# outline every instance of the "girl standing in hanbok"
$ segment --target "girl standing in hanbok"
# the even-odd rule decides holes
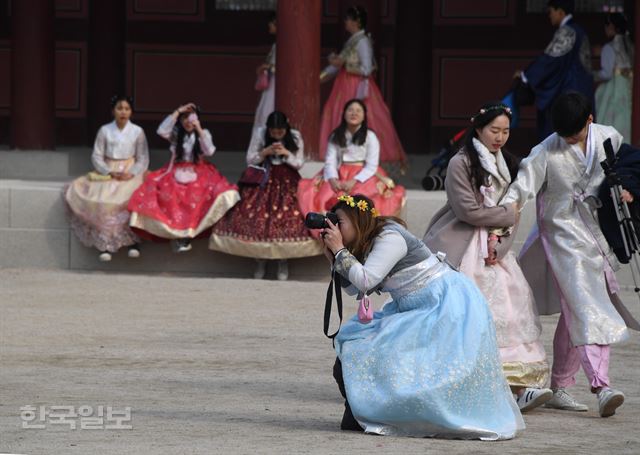
[[[257,129],[264,126],[270,113],[274,111],[275,107],[275,82],[276,44],[274,42],[264,62],[256,69],[258,80],[256,87],[262,89],[260,100],[256,111],[252,133]],[[276,24],[276,17],[274,13],[268,24],[268,30],[270,34],[275,36],[277,31]],[[258,86],[262,79],[266,79],[267,83],[266,86]]]
[[[467,132],[463,148],[449,161],[445,183],[448,202],[432,219],[423,240],[431,250],[446,252],[449,262],[474,281],[486,297],[493,315],[504,373],[523,413],[541,405],[552,398],[553,392],[545,387],[549,377],[549,368],[541,338],[541,327],[532,292],[517,262],[515,254],[510,250],[517,225],[516,212],[513,207],[496,206],[517,174],[517,159],[502,149],[508,139],[511,115],[510,109],[498,101],[484,104],[472,120],[472,126]]]
[[[632,97],[634,52],[634,46],[628,32],[628,24],[623,14],[619,13],[608,14],[604,32],[611,41],[603,46],[601,53],[601,70],[595,73],[595,79],[602,82],[596,90],[595,96],[597,119],[599,123],[613,126],[627,141],[631,141],[631,119]]]
[[[148,174],[144,182],[132,197],[129,203],[129,209],[132,213],[130,224],[142,236],[152,239],[158,238],[175,240],[177,252],[190,251],[192,239],[207,232],[232,207],[238,202],[239,196],[236,186],[229,183],[214,166],[202,157],[214,155],[215,149],[209,130],[202,128],[197,113],[197,108],[192,102],[179,107],[162,122],[157,131],[159,135],[169,141],[172,155],[170,162],[164,167]]]
[[[85,246],[94,247],[100,251],[99,259],[104,262],[111,260],[114,253],[124,246],[129,246],[128,257],[137,258],[140,254],[137,244],[139,240],[129,227],[130,214],[127,205],[132,194],[141,184],[149,163],[148,148],[144,130],[130,121],[132,113],[132,103],[129,97],[115,96],[111,102],[114,121],[101,127],[96,138],[92,155],[92,160],[95,170],[73,181],[65,190],[64,197],[69,209],[71,229]]]
[[[234,255],[256,258],[258,263],[254,276],[258,280],[265,276],[266,259],[278,259],[278,280],[285,280],[289,277],[287,259],[311,256],[322,254],[322,245],[313,237],[305,226],[303,216],[299,208],[296,193],[300,176],[298,172],[304,162],[304,142],[299,132],[291,128],[285,115],[281,112],[275,111],[269,115],[265,125],[255,129],[247,155],[247,163],[254,172],[264,173],[263,181],[243,184],[243,177],[240,181],[240,189],[241,201],[219,222],[214,226],[209,245],[211,249]]]
[[[368,127],[368,117],[366,105],[358,99],[352,99],[345,104],[340,124],[332,133],[327,149],[324,170],[312,179],[302,179],[298,187],[298,199],[304,216],[310,212],[326,212],[334,205],[336,196],[346,193],[357,193],[365,195],[374,201],[379,212],[384,215],[399,215],[404,203],[405,189],[401,186],[397,186],[379,165],[380,147],[377,135]]]
[[[329,58],[329,65],[321,73],[321,82],[325,82],[334,76],[336,77],[331,93],[323,109],[321,120],[320,139],[320,157],[324,158],[323,154],[328,150],[328,144],[331,133],[341,122],[343,117],[342,108],[347,101],[353,98],[358,98],[366,104],[369,114],[369,125],[378,135],[380,139],[380,150],[379,157],[381,162],[398,163],[405,166],[407,162],[407,158],[392,121],[389,110],[373,76],[376,67],[371,39],[365,32],[367,17],[366,9],[360,6],[353,6],[348,8],[345,20],[345,28],[351,35],[339,55],[331,54]]]
[[[378,216],[372,201],[365,197],[344,195],[333,208],[339,222],[324,230],[325,253],[335,270],[347,282],[346,293],[361,295],[377,290],[389,292],[392,299],[368,322],[361,322],[356,315],[343,325],[335,339],[338,358],[333,373],[347,402],[341,428],[382,435],[494,440],[513,438],[525,425],[502,372],[492,317],[484,297],[471,281],[451,268],[408,231],[400,219]]]

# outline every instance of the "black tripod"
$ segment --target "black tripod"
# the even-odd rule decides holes
[[[604,171],[607,182],[610,187],[610,192],[624,247],[625,254],[630,266],[634,283],[634,291],[639,294],[640,288],[638,285],[638,275],[640,275],[640,264],[638,260],[638,255],[640,255],[640,244],[634,223],[627,202],[621,200],[621,195],[623,190],[620,179],[614,169],[617,159],[612,146],[611,139],[607,139],[603,144],[606,155],[606,159],[600,163]]]

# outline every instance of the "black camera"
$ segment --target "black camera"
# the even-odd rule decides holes
[[[338,218],[336,214],[332,212],[329,212],[325,214],[311,212],[306,215],[304,223],[307,228],[312,229],[322,229],[330,227],[329,226],[326,220],[330,220],[334,225],[338,225]]]

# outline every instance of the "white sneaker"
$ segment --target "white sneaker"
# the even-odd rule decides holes
[[[139,258],[140,256],[140,251],[137,245],[133,245],[135,246],[131,246],[128,250],[128,257],[131,258]]]
[[[578,412],[583,412],[588,411],[588,406],[580,403],[575,400],[571,395],[566,392],[564,388],[557,388],[553,393],[553,397],[548,401],[544,405],[544,407]]]
[[[616,409],[622,405],[626,396],[621,392],[607,387],[600,390],[597,395],[599,404],[599,413],[601,417],[609,417],[615,414]]]
[[[254,279],[263,279],[265,275],[266,271],[266,260],[262,259],[257,259],[257,265],[256,269],[254,273]]]
[[[552,390],[547,388],[526,388],[523,394],[517,397],[516,401],[521,412],[523,413],[533,409],[547,402],[553,398],[554,394]]]
[[[103,252],[101,252],[99,256],[99,260],[102,262],[108,262],[112,260],[112,256],[109,252],[105,251]]]
[[[288,278],[289,274],[288,269],[288,265],[287,260],[279,260],[278,262],[278,266],[277,279],[281,281],[286,281]]]
[[[191,251],[192,247],[190,239],[177,239],[175,242],[176,248],[176,252],[179,253]]]

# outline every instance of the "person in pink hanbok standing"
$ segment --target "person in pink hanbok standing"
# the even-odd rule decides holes
[[[347,11],[344,23],[346,29],[351,35],[339,54],[329,54],[329,64],[320,74],[321,83],[336,77],[330,96],[324,106],[321,119],[320,138],[320,158],[324,159],[324,154],[328,147],[330,133],[341,123],[343,107],[348,100],[355,98],[362,100],[367,107],[369,127],[376,132],[380,142],[379,161],[385,163],[395,163],[405,167],[407,163],[407,158],[392,121],[390,113],[374,77],[376,66],[371,38],[366,32],[367,12],[365,8],[360,6],[351,6]]]
[[[448,202],[433,218],[423,241],[433,251],[445,251],[449,262],[474,281],[486,297],[493,316],[504,373],[521,411],[525,412],[540,406],[553,397],[553,392],[545,387],[549,378],[549,368],[541,338],[541,326],[532,291],[517,262],[515,253],[510,250],[518,220],[514,207],[497,206],[517,172],[517,159],[502,149],[509,138],[511,110],[500,101],[484,104],[472,118],[472,125],[467,131],[462,148],[449,162],[445,184]]]

